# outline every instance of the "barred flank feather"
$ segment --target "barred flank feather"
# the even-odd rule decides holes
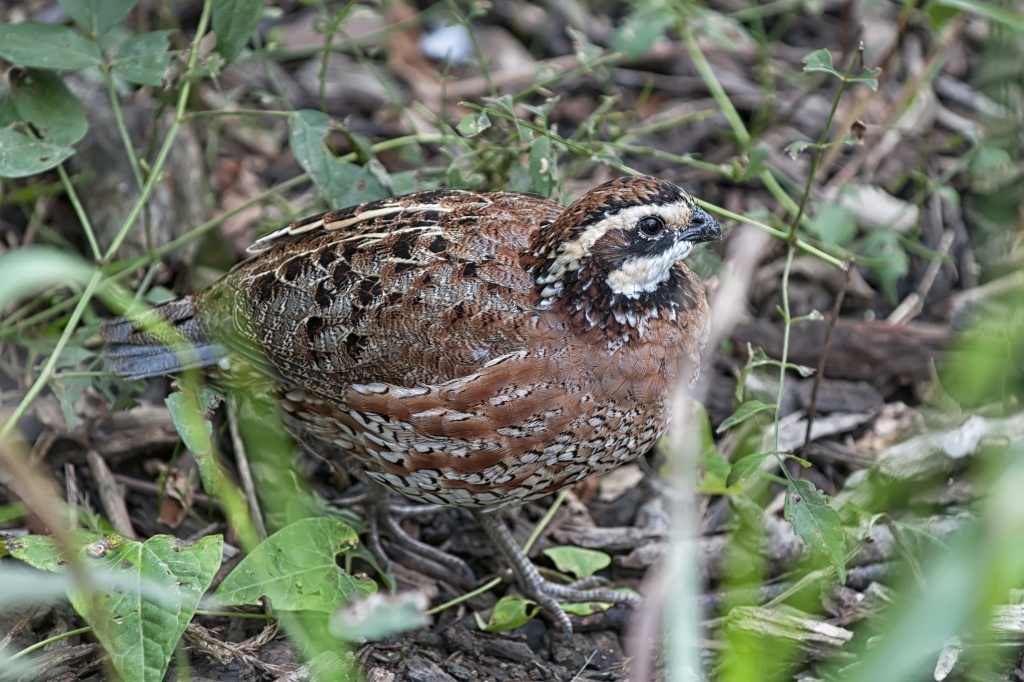
[[[109,321],[100,332],[107,345],[105,355],[112,360],[111,370],[115,373],[129,379],[140,379],[169,374],[189,369],[213,365],[226,355],[226,350],[222,345],[211,340],[195,315],[194,299],[189,296],[169,302],[149,312],[134,318],[119,318]],[[153,324],[161,320],[175,330],[179,338],[192,343],[189,347],[172,346],[160,340],[160,327]]]

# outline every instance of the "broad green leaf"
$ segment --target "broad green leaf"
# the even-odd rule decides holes
[[[330,118],[318,111],[304,110],[293,113],[289,118],[291,148],[301,166],[309,173],[331,206],[344,207],[385,197],[390,193],[367,166],[362,167],[338,159],[324,142],[324,137],[329,133]]]
[[[420,628],[430,623],[430,618],[424,614],[429,601],[422,592],[402,592],[394,595],[375,593],[364,599],[358,599],[330,617],[329,624],[330,634],[342,640],[352,642],[360,640],[378,640],[395,633]]]
[[[517,595],[504,596],[493,607],[490,618],[485,624],[478,614],[474,614],[479,628],[487,632],[498,632],[512,630],[520,627],[537,615],[540,611],[540,606],[533,601]]]
[[[771,453],[759,453],[742,457],[732,464],[726,483],[730,487],[746,481],[751,476],[758,471],[761,464]]]
[[[851,211],[836,203],[830,203],[821,207],[817,213],[811,220],[807,227],[809,232],[830,246],[844,246],[854,239],[857,233],[857,223]]]
[[[11,102],[20,120],[28,122],[44,141],[56,145],[69,146],[79,141],[89,129],[82,105],[66,86],[61,78],[51,71],[31,69],[14,70],[10,75]]]
[[[794,482],[796,489],[787,492],[785,506],[785,516],[792,524],[795,532],[802,538],[804,542],[826,557],[836,570],[840,583],[846,583],[846,571],[844,553],[844,538],[839,514],[827,504],[824,494],[815,488],[809,481],[798,480]]]
[[[68,559],[62,548],[52,536],[27,535],[21,537],[8,539],[4,543],[4,548],[12,556],[39,570],[50,572],[61,572],[67,567]],[[77,529],[72,532],[72,541],[76,544],[76,548],[83,547],[100,539],[102,536],[92,531]]]
[[[138,0],[59,0],[59,4],[76,23],[94,36],[102,35],[112,28],[118,25],[138,2]]]
[[[4,309],[13,302],[42,290],[55,286],[72,286],[85,283],[94,272],[94,268],[81,259],[50,247],[40,246],[30,246],[0,254],[0,310]],[[1,138],[4,131],[0,131]]]
[[[168,67],[172,56],[168,49],[167,37],[171,32],[167,30],[161,30],[130,37],[118,45],[111,58],[111,68],[118,75],[131,82],[144,85],[159,86]]]
[[[348,575],[337,565],[335,557],[356,547],[359,538],[348,525],[336,519],[322,517],[302,519],[271,535],[239,563],[219,587],[214,596],[218,603],[226,605],[258,604],[262,597],[269,597],[275,609],[288,611],[301,610],[332,612],[346,604],[355,596],[372,594],[377,588],[373,581]]]
[[[597,572],[609,566],[612,558],[607,554],[601,551],[571,546],[562,546],[543,549],[543,554],[550,557],[560,572],[572,574],[578,579],[588,578]]]
[[[776,406],[752,399],[744,402],[738,407],[736,411],[721,423],[717,429],[717,433],[722,433],[733,426],[741,423],[749,419],[758,413],[769,410],[775,410]]]
[[[474,137],[490,127],[491,127],[490,119],[485,111],[467,114],[456,127],[459,133],[466,137]]]
[[[830,52],[826,49],[820,49],[806,55],[802,60],[805,64],[805,71],[813,72],[817,71],[830,73],[837,76],[843,76],[835,70],[832,58]]]
[[[99,65],[102,59],[100,48],[96,43],[79,35],[71,28],[59,25],[34,22],[24,22],[16,24],[0,24],[0,56],[15,64],[28,67],[76,70]]]
[[[84,548],[81,557],[92,575],[98,575],[101,589],[89,592],[73,591],[68,595],[73,607],[92,628],[122,679],[158,682],[163,679],[173,651],[221,563],[223,544],[222,536],[209,536],[192,545],[171,536],[157,535],[142,543],[112,536]],[[113,578],[122,588],[112,590],[101,585]]]
[[[264,4],[263,0],[218,0],[213,3],[212,28],[216,34],[217,44],[217,50],[224,60],[226,64],[231,62],[242,50],[247,44],[251,35],[256,28],[260,20]]]
[[[0,177],[15,178],[34,175],[55,167],[74,153],[74,149],[69,146],[53,144],[29,137],[21,132],[5,128],[0,130]]]

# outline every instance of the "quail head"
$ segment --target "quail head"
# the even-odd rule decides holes
[[[111,321],[103,331],[115,373],[138,379],[214,363],[229,354],[240,357],[274,378],[288,426],[303,443],[327,444],[359,462],[369,480],[417,501],[470,509],[510,563],[522,591],[548,609],[568,632],[572,625],[557,601],[633,602],[635,597],[608,590],[553,583],[540,577],[495,511],[534,500],[614,468],[645,453],[667,429],[669,396],[675,381],[694,382],[709,329],[709,313],[702,282],[681,262],[697,244],[722,237],[719,224],[679,187],[651,176],[619,177],[590,190],[567,208],[540,196],[507,192],[483,193],[437,189],[345,208],[304,219],[258,240],[250,249],[252,255],[207,289],[168,303],[149,313],[169,322],[192,346],[188,353],[159,343],[145,319]]]

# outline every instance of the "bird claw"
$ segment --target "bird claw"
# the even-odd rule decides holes
[[[590,577],[568,584],[555,583],[544,579],[516,542],[511,532],[501,520],[492,514],[476,512],[475,517],[507,560],[524,595],[536,601],[556,619],[565,633],[571,637],[573,630],[571,620],[559,602],[575,603],[604,602],[633,605],[640,602],[640,597],[633,594],[604,589],[584,589],[601,583],[602,578]]]
[[[519,586],[529,598],[533,599],[544,608],[556,619],[567,636],[573,635],[572,622],[561,603],[590,603],[595,602],[630,605],[640,604],[641,598],[634,594],[604,589],[580,589],[578,585],[595,583],[592,577],[569,584],[555,583],[542,578],[532,584]],[[605,582],[600,577],[596,582]]]
[[[466,562],[457,557],[412,537],[403,529],[400,519],[416,513],[427,513],[440,510],[440,505],[410,505],[396,502],[386,489],[375,490],[371,489],[365,500],[368,521],[367,546],[383,573],[390,573],[391,560],[380,539],[385,535],[392,543],[390,552],[401,556],[402,565],[428,576],[449,582],[459,587],[472,587],[476,582],[476,576]]]

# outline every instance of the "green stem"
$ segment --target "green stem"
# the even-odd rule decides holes
[[[88,216],[66,171],[62,162],[56,168],[67,197],[70,201],[84,231],[92,253],[93,259],[98,262],[102,259],[102,254],[96,238],[95,233]]]
[[[75,636],[87,633],[92,631],[92,627],[85,627],[68,631],[45,639],[29,646],[11,655],[7,660],[12,661],[19,659],[34,651],[52,643]]]
[[[73,335],[86,309],[99,289],[104,277],[103,269],[96,269],[82,293],[61,335],[36,379],[0,430],[0,439],[8,437],[23,417],[30,406],[41,393],[51,378],[61,354]],[[186,80],[179,95],[176,117],[144,187],[132,209],[105,255],[100,260],[101,264],[109,261],[127,237],[133,224],[138,217],[160,178],[160,171],[165,163],[181,121],[191,88],[191,80]],[[212,0],[205,0],[189,62],[189,72],[194,72],[198,59],[201,39],[205,32],[210,18]]]

